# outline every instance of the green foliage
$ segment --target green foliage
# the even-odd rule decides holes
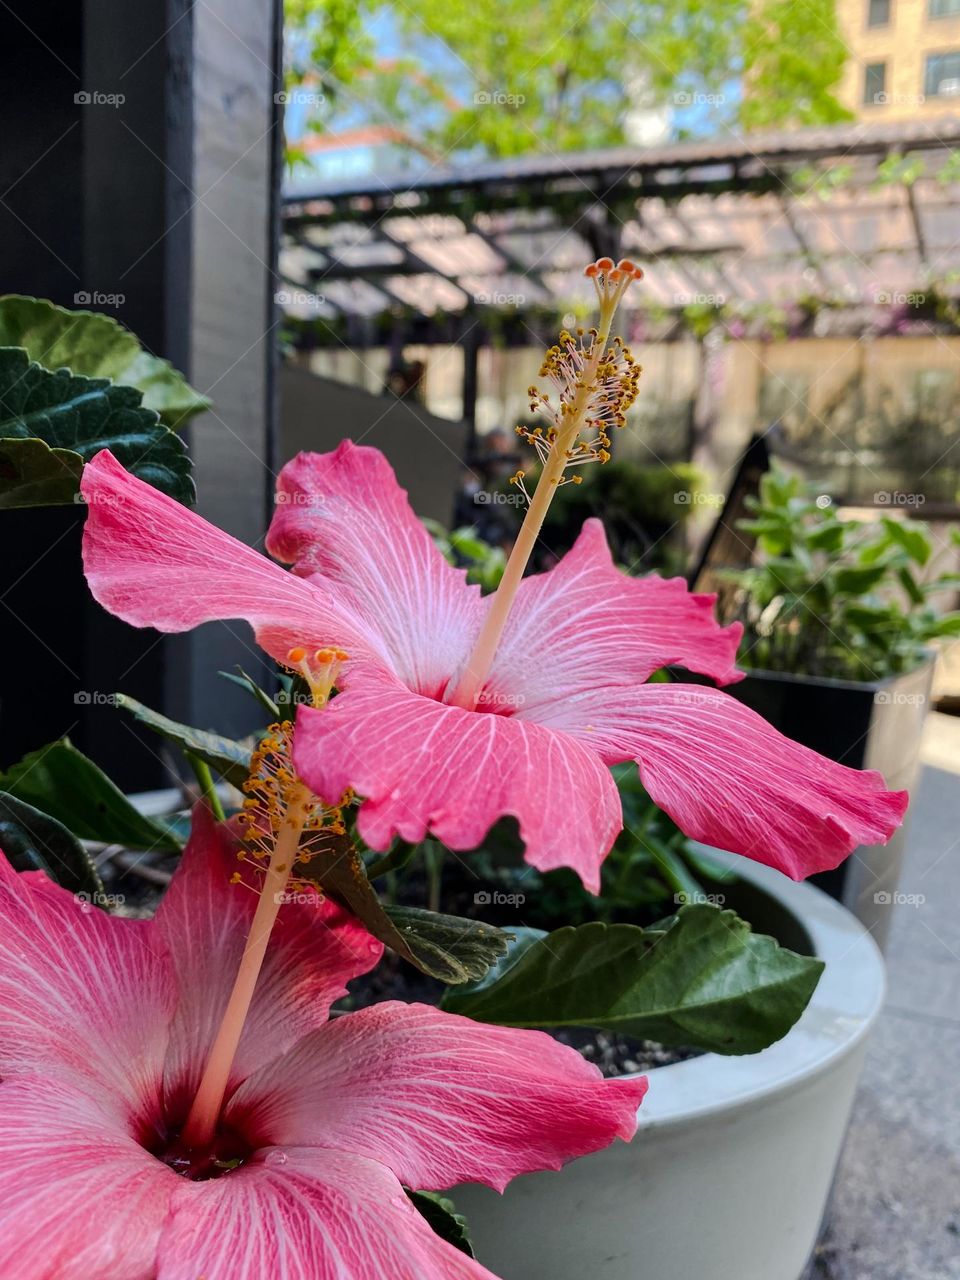
[[[0,297],[0,346],[25,348],[30,359],[51,371],[66,368],[75,374],[90,378],[104,378],[141,391],[144,408],[155,411],[166,426],[177,430],[194,415],[210,407],[210,401],[192,389],[181,374],[167,362],[145,351],[137,338],[111,317],[96,312],[68,310],[45,300],[16,295]]]
[[[920,664],[931,641],[960,632],[960,613],[936,614],[928,597],[956,584],[955,574],[924,581],[922,571],[931,557],[932,545],[926,525],[883,515],[877,521],[841,521],[831,502],[797,477],[777,469],[762,478],[759,498],[749,500],[753,518],[739,522],[741,530],[757,538],[757,564],[745,570],[729,571],[726,576],[738,585],[737,610],[747,629],[739,660],[755,668],[813,676],[873,681],[906,672]]]
[[[437,521],[425,518],[424,523],[436,544],[450,564],[467,569],[467,581],[479,584],[485,593],[494,590],[499,583],[507,559],[501,548],[492,546],[484,540],[470,527],[462,527],[449,532]]]
[[[533,943],[522,939],[515,962],[476,986],[446,992],[442,1007],[480,1020],[514,1027],[545,1028],[590,1027],[674,1046],[694,1046],[721,1054],[756,1053],[787,1034],[807,1005],[824,966],[821,961],[782,949],[772,938],[753,934],[747,924],[733,913],[707,904],[684,906],[676,915],[646,930],[630,924],[605,925],[598,922],[560,929]]]
[[[715,129],[739,117],[745,125],[828,123],[849,117],[833,96],[845,56],[830,0],[795,6],[787,0],[716,0],[708,5],[679,0],[652,7],[616,0],[599,8],[592,0],[480,0],[468,6],[425,0],[414,6],[366,0],[286,0],[290,81],[324,95],[313,127],[332,131],[357,123],[358,107],[364,122],[399,127],[414,144],[439,159],[455,151],[505,157],[549,149],[553,153],[623,144],[625,119],[633,107],[671,107],[711,95]],[[742,70],[746,88],[739,107],[729,84]]]
[[[10,794],[0,792],[0,848],[16,871],[41,871],[69,891],[93,897],[102,893],[103,887],[95,868],[80,842],[64,825],[40,810]]]
[[[584,469],[583,484],[563,486],[551,505],[543,530],[544,543],[559,555],[573,546],[586,518],[602,517],[615,562],[635,572],[657,568],[673,571],[676,566],[671,563],[669,530],[685,521],[696,508],[696,501],[702,485],[701,473],[693,464],[678,462],[669,466],[640,464],[630,459],[615,459],[605,465]]]
[[[81,752],[65,737],[29,754],[0,775],[0,790],[42,811],[63,825],[77,838],[107,844],[119,844],[132,849],[178,851],[180,844],[167,828],[142,815],[98,766]]]
[[[842,74],[848,52],[838,26],[834,0],[805,0],[801,5],[792,0],[763,0],[748,8],[742,30],[746,52],[743,66],[746,89],[739,120],[747,128],[796,126],[835,123],[853,119],[853,114],[840,105],[834,94]]]
[[[156,413],[142,407],[140,392],[133,387],[114,384],[105,379],[77,376],[64,367],[53,372],[30,360],[27,350],[3,346],[0,350],[0,508],[63,504],[78,501],[82,465],[103,448],[109,448],[125,467],[144,481],[189,505],[194,499],[191,463],[182,440],[160,422]]]
[[[526,896],[525,917],[530,924],[547,931],[559,922],[581,924],[595,919],[610,923],[621,921],[652,921],[679,905],[707,900],[711,893],[738,879],[695,847],[674,822],[647,795],[634,762],[627,762],[612,769],[619,790],[624,819],[623,827],[601,868],[601,889],[598,897],[585,891],[578,875],[565,867],[545,873],[524,866],[522,883],[515,880],[511,862],[521,855],[510,830],[499,824],[488,836],[482,853],[475,855],[480,878],[508,892],[521,889]]]
[[[368,878],[360,855],[352,848],[349,837],[341,837],[334,856],[317,857],[298,868],[298,875],[315,882],[350,909],[374,936],[412,965],[430,976],[451,985],[480,980],[495,961],[507,953],[509,935],[485,923],[412,907],[383,904]]]
[[[455,1204],[449,1198],[434,1192],[406,1190],[406,1194],[437,1235],[470,1257],[476,1258],[469,1234],[467,1221],[464,1216],[456,1212]]]

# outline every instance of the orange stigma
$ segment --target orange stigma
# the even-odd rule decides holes
[[[343,663],[348,660],[348,654],[339,648],[329,647],[321,648],[310,655],[305,647],[297,646],[289,650],[287,656],[287,666],[303,677],[310,690],[312,705],[318,708],[327,703]]]

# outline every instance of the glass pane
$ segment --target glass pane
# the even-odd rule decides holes
[[[960,50],[929,56],[926,63],[924,91],[926,96],[960,96]]]
[[[890,17],[890,0],[868,0],[867,27],[875,27],[887,25]],[[937,0],[931,0],[932,3],[937,3]]]
[[[863,101],[865,105],[882,105],[885,100],[885,81],[886,63],[880,63],[868,64],[865,68]]]
[[[929,15],[933,18],[949,16],[960,15],[960,0],[930,0],[929,9]]]

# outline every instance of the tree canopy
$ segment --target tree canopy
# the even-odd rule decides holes
[[[674,136],[709,134],[731,128],[829,123],[850,117],[834,96],[847,54],[837,26],[833,0],[759,0],[662,0],[657,4],[639,4],[632,0],[477,0],[455,5],[446,0],[417,0],[416,6],[370,0],[286,0],[290,83],[312,88],[306,130],[335,132],[374,125],[388,126],[436,159],[458,153],[503,157],[544,150],[558,152],[617,145],[630,140],[631,126],[646,112],[669,111]]]

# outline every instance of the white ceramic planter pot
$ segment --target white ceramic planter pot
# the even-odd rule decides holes
[[[802,923],[826,967],[810,1005],[796,1027],[781,1041],[755,1056],[727,1058],[711,1054],[651,1071],[637,1138],[554,1171],[515,1179],[503,1196],[472,1184],[453,1191],[458,1209],[467,1216],[481,1263],[508,1280],[799,1280],[814,1248],[848,1121],[869,1032],[885,994],[883,960],[871,937],[848,911],[815,887],[794,884],[768,868],[730,857],[729,865],[777,900]]]

